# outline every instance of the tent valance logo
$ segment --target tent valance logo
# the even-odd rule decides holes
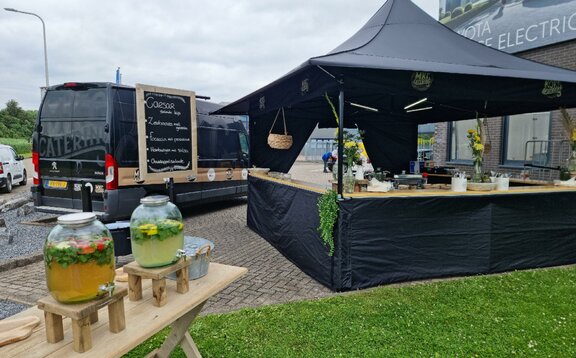
[[[263,96],[259,98],[259,109],[261,110],[265,110],[266,106],[266,103],[265,96]]]
[[[563,86],[561,82],[557,81],[545,81],[543,91],[542,89],[542,94],[550,98],[557,98],[562,96],[562,92]]]
[[[414,72],[412,75],[411,79],[412,87],[417,90],[420,91],[425,91],[429,89],[432,85],[433,81],[433,77],[432,73],[428,72]]]
[[[301,82],[301,95],[305,95],[306,94],[310,91],[310,86],[308,77]]]

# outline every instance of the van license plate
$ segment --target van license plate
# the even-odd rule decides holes
[[[65,181],[60,181],[50,180],[48,181],[47,181],[45,186],[46,188],[57,189],[67,189],[67,182]]]

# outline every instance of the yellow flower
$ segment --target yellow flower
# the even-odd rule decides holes
[[[572,131],[571,139],[573,142],[576,141],[576,129]]]
[[[485,147],[481,144],[479,143],[475,143],[477,144],[474,144],[474,149],[478,151],[482,151],[484,148]]]
[[[469,129],[468,132],[468,134],[472,135],[476,134],[476,131],[473,129]]]
[[[181,223],[179,223],[178,228],[180,230],[184,229],[183,228],[183,224]]]
[[[481,142],[481,137],[478,135],[476,135],[474,139],[475,139],[476,142]]]
[[[345,142],[345,148],[351,148],[356,146],[356,142],[348,141],[350,142]]]

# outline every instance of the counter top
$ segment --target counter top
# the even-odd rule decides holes
[[[488,191],[476,191],[454,192],[449,189],[430,188],[426,189],[417,189],[395,190],[387,192],[361,192],[350,194],[344,194],[344,197],[356,198],[371,197],[418,197],[441,196],[459,196],[482,195],[497,195],[520,194],[546,192],[572,192],[576,191],[576,187],[556,186],[548,182],[540,181],[524,181],[519,178],[520,182],[525,182],[528,186],[517,186],[511,187],[506,191],[500,191],[496,190]],[[262,179],[272,181],[310,191],[316,192],[322,194],[326,192],[328,184],[325,186],[293,179],[289,181],[281,179],[276,179],[260,173],[252,173],[249,175]]]

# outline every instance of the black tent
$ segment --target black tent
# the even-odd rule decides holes
[[[433,20],[408,0],[389,0],[358,33],[329,54],[311,59],[282,78],[218,111],[223,114],[250,114],[251,157],[255,165],[286,172],[292,165],[315,126],[336,127],[334,115],[324,96],[328,95],[339,107],[340,126],[357,126],[365,131],[364,144],[375,166],[394,171],[403,170],[416,155],[417,124],[547,110],[576,106],[576,73],[514,57],[466,39]],[[339,211],[334,240],[334,254],[331,258],[317,231],[320,221],[316,206],[322,191],[277,181],[256,174],[249,177],[247,224],[308,274],[333,290],[351,290],[385,283],[433,277],[475,274],[576,263],[576,205],[576,191],[569,188],[548,188],[525,192],[420,194],[388,193],[384,195],[354,196],[338,201]],[[284,108],[289,133],[294,136],[294,145],[288,150],[272,150],[267,144],[267,136],[279,108]]]
[[[328,94],[336,104],[339,98],[344,127],[356,126],[365,131],[364,143],[375,167],[381,167],[395,172],[407,168],[408,162],[416,158],[417,124],[426,123],[544,111],[576,106],[576,73],[571,71],[522,59],[488,47],[463,37],[437,22],[408,0],[388,0],[372,18],[352,37],[326,55],[312,58],[288,74],[251,94],[220,109],[217,113],[250,115],[251,153],[253,165],[280,171],[288,171],[317,123],[322,127],[337,127],[336,121],[323,94]],[[274,150],[267,145],[266,138],[279,107],[285,109],[288,131],[294,138],[294,144],[290,150]],[[408,109],[404,108],[416,102],[421,102]],[[281,131],[281,126],[276,125],[275,132]]]

